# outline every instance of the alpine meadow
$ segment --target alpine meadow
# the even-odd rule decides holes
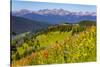
[[[10,62],[11,67],[22,66],[40,65],[55,64],[77,63],[90,62],[96,62],[96,48],[97,50],[96,43],[96,6],[94,5],[83,5],[75,4],[57,3],[38,2],[24,1],[14,1],[12,0],[11,3],[12,3],[11,8],[12,8],[10,12],[11,12],[10,16],[11,20],[11,24],[10,22],[11,28],[11,33],[10,31],[11,38],[10,49],[11,47],[10,54],[11,52],[10,58],[11,64]]]

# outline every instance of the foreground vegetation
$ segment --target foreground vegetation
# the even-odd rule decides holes
[[[11,47],[12,48],[11,51],[11,66],[22,66],[29,65],[46,64],[53,64],[70,63],[83,62],[87,62],[96,61],[96,27],[93,23],[93,25],[88,25],[72,24],[73,25],[67,24],[63,24],[61,25],[57,25],[49,27],[48,28],[47,30],[42,31],[35,34],[29,33],[24,33],[25,36],[21,37],[16,37],[16,38],[12,40]]]

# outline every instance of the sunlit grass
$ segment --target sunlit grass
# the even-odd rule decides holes
[[[72,31],[66,32],[67,31],[63,32],[57,31],[53,32],[49,32],[46,34],[41,34],[36,37],[36,42],[38,39],[40,46],[41,47],[45,47],[45,49],[39,51],[33,52],[32,53],[32,54],[22,58],[21,59],[16,61],[12,63],[12,66],[16,66],[19,65],[19,66],[23,65],[21,66],[26,65],[30,65],[45,64],[54,64],[69,63],[84,62],[89,62],[96,61],[96,26],[89,26],[91,27],[87,27],[86,30],[76,33],[75,32],[72,36]]]

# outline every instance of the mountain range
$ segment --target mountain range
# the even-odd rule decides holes
[[[24,9],[17,11],[13,11],[12,14],[12,16],[22,17],[27,19],[34,20],[38,21],[47,22],[50,24],[58,24],[62,22],[76,23],[83,20],[89,20],[96,21],[96,12],[81,12],[83,11],[77,12],[72,12],[67,10],[61,9],[41,9],[36,11],[26,10],[28,9]]]
[[[17,11],[12,11],[10,17],[11,15],[11,31],[17,34],[23,33],[25,32],[29,32],[36,33],[38,31],[42,30],[47,29],[47,27],[52,25],[64,23],[80,23],[78,22],[86,20],[89,21],[87,20],[92,21],[96,21],[96,12],[72,12],[62,9],[53,9],[49,10],[51,9],[46,9],[35,11],[28,10],[24,9]]]

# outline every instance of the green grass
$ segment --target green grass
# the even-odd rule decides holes
[[[40,35],[35,38],[39,41],[41,47],[45,47],[51,45],[57,41],[62,41],[65,37],[69,36],[70,34],[70,32],[64,32],[57,31],[53,32],[48,32],[50,33]],[[67,35],[67,36],[66,36],[66,35]]]

